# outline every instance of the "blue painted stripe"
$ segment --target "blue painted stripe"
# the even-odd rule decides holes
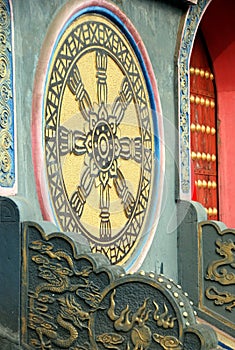
[[[218,342],[218,344],[222,349],[233,350],[235,350],[230,347],[226,345],[221,342]],[[235,349],[235,345],[234,343],[234,347]]]

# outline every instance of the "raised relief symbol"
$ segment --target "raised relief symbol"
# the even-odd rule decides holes
[[[216,252],[222,256],[222,259],[213,261],[207,268],[207,273],[205,277],[206,279],[217,282],[221,285],[226,286],[235,285],[235,273],[230,270],[235,268],[235,256],[233,252],[235,249],[235,244],[230,238],[226,241],[222,241],[221,239],[217,239],[215,243],[217,244]],[[233,307],[235,307],[235,295],[229,292],[224,289],[220,292],[215,286],[209,286],[205,292],[207,298],[213,300],[215,305],[219,305],[230,304],[225,307],[226,310],[231,312]]]
[[[84,330],[89,333],[89,327],[90,313],[94,312],[99,304],[101,296],[98,287],[89,279],[92,272],[92,267],[87,264],[82,270],[75,266],[73,259],[64,251],[60,250],[56,250],[53,244],[41,240],[31,241],[29,246],[32,251],[36,251],[38,254],[32,256],[32,262],[35,266],[38,272],[38,276],[42,282],[37,285],[34,290],[29,291],[29,321],[28,325],[31,330],[34,330],[37,338],[31,338],[31,345],[44,350],[51,349],[53,345],[66,349],[79,340],[79,334]],[[65,332],[64,336],[60,335]]]
[[[174,329],[177,322],[177,318],[171,316],[165,303],[164,306],[164,312],[160,313],[159,310],[159,306],[156,301],[150,301],[149,298],[145,298],[142,303],[137,309],[133,309],[129,304],[125,305],[117,314],[116,307],[116,303],[115,298],[116,294],[116,290],[114,289],[110,296],[110,305],[107,311],[107,315],[109,319],[113,324],[113,329],[118,333],[103,333],[96,336],[96,341],[103,343],[105,348],[122,349],[117,345],[125,343],[123,350],[136,350],[140,349],[144,350],[151,349],[155,341],[161,345],[163,349],[168,350],[173,349],[178,350],[182,350],[182,344],[175,336],[169,335],[163,335],[156,333],[151,329],[150,325],[151,324],[159,329]],[[127,335],[126,337],[120,336],[119,332]],[[156,321],[155,325],[153,321]],[[148,321],[150,324],[147,325]]]
[[[79,155],[87,154],[89,156],[85,160],[84,168],[80,183],[70,199],[70,203],[76,214],[80,219],[87,198],[96,182],[96,186],[100,186],[100,238],[105,241],[111,236],[110,207],[110,187],[112,187],[112,179],[117,194],[121,199],[126,217],[130,217],[135,203],[133,195],[129,190],[126,184],[125,179],[121,171],[118,167],[118,159],[134,159],[137,163],[141,162],[141,138],[131,139],[127,137],[123,138],[118,138],[117,134],[118,126],[121,122],[126,109],[132,98],[132,93],[128,80],[124,78],[120,94],[116,99],[109,114],[107,107],[107,85],[106,80],[107,58],[106,54],[99,51],[96,54],[98,105],[92,105],[89,96],[82,83],[80,74],[77,66],[75,64],[68,82],[68,86],[78,102],[79,109],[86,122],[88,122],[89,128],[87,134],[77,131],[68,130],[63,126],[60,127],[61,142],[61,155],[72,153]]]
[[[226,285],[235,284],[235,273],[231,272],[230,272],[223,266],[229,266],[229,265],[233,268],[235,268],[235,256],[233,252],[234,250],[235,252],[235,243],[231,240],[230,240],[223,242],[223,241],[219,239],[215,241],[217,246],[216,251],[216,252],[225,258],[222,258],[222,259],[214,261],[209,265],[207,272],[206,278],[212,280],[216,281],[223,285]]]
[[[61,37],[52,60],[47,82],[47,91],[44,105],[45,129],[45,154],[50,200],[54,207],[53,214],[63,230],[81,233],[88,239],[93,252],[100,252],[106,255],[113,264],[120,263],[127,260],[140,240],[141,235],[152,230],[143,227],[148,225],[147,216],[150,203],[154,170],[154,157],[156,137],[151,115],[156,113],[152,108],[146,81],[138,57],[122,31],[107,18],[93,14],[87,14],[71,23]]]
[[[195,315],[190,302],[186,295],[179,286],[162,275],[148,274],[125,274],[123,267],[111,265],[106,257],[101,254],[92,254],[86,241],[81,236],[76,242],[71,238],[75,235],[68,236],[62,233],[45,233],[37,223],[23,223],[23,253],[21,291],[22,296],[21,307],[21,327],[22,335],[21,344],[23,349],[57,350],[61,349],[76,350],[150,350],[154,349],[173,350],[179,350],[188,349],[189,344],[192,350],[215,349],[217,345],[217,340],[212,330],[210,334],[206,326],[196,324]]]

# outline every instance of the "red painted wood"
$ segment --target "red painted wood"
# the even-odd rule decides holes
[[[202,38],[200,34],[198,34],[195,41],[191,57],[190,68],[190,91],[191,99],[190,107],[191,129],[191,140],[192,168],[191,168],[193,188],[192,199],[199,201],[208,211],[208,219],[218,220],[218,214],[217,186],[212,186],[217,184],[217,162],[212,160],[212,155],[217,156],[216,151],[216,135],[211,132],[212,128],[216,129],[215,95],[214,80],[211,79],[212,71],[207,51]]]
[[[219,205],[220,209],[219,214],[219,219],[225,223],[229,227],[235,228],[235,183],[234,179],[235,173],[235,139],[234,135],[235,125],[235,57],[235,28],[234,24],[235,4],[235,0],[226,0],[226,2],[219,0],[213,0],[208,7],[204,15],[200,24],[201,29],[205,38],[212,62],[216,80],[217,102],[217,110],[218,130],[217,134],[219,159],[218,160],[218,183]]]

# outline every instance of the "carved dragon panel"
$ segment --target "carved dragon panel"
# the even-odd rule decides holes
[[[100,350],[111,349],[122,350],[173,349],[177,350],[190,349],[193,343],[193,350],[202,349],[202,345],[206,345],[203,349],[212,349],[216,343],[216,336],[212,330],[196,324],[194,311],[186,293],[183,293],[181,287],[162,275],[141,272],[134,274],[125,274],[123,268],[110,265],[109,260],[102,255],[91,253],[88,245],[82,239],[76,242],[73,234],[65,235],[61,233],[54,233],[47,235],[38,224],[30,223],[25,223],[23,227],[22,301],[21,319],[22,325],[22,346],[26,349],[41,349]],[[213,341],[207,342],[208,333]]]

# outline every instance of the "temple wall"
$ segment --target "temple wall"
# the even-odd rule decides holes
[[[163,197],[161,213],[156,235],[154,239],[149,253],[143,264],[143,268],[159,272],[162,264],[164,273],[177,279],[176,227],[175,185],[177,180],[176,145],[176,132],[175,123],[177,110],[176,106],[175,83],[175,54],[177,38],[181,17],[184,11],[177,7],[163,2],[149,1],[132,1],[116,1],[117,6],[122,10],[131,21],[139,33],[148,52],[153,68],[157,82],[164,123],[164,137],[163,144],[165,148],[165,168]],[[35,219],[41,219],[41,213],[37,195],[32,160],[32,150],[31,129],[31,114],[34,77],[42,45],[49,26],[53,19],[66,1],[44,1],[30,0],[16,1],[12,0],[15,36],[14,40],[15,50],[15,74],[17,137],[18,157],[18,196],[24,198],[29,204]]]

